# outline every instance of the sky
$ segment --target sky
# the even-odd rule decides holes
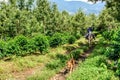
[[[64,0],[67,1],[79,1],[88,2],[88,0]]]
[[[87,0],[63,0],[66,1],[80,1],[92,4],[92,2],[90,2]]]
[[[0,0],[0,2],[3,1],[7,2],[9,0]]]

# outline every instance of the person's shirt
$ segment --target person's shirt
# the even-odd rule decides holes
[[[90,32],[92,32],[92,27],[89,27],[87,30],[88,34]]]

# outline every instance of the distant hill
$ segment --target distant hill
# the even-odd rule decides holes
[[[77,12],[78,9],[82,9],[86,14],[92,13],[99,14],[102,9],[104,8],[105,4],[106,3],[102,3],[102,2],[94,4],[90,4],[85,2],[79,1],[71,1],[57,0],[49,0],[51,3],[54,2],[57,4],[59,10],[61,11],[65,10],[72,14],[75,14],[73,13]]]

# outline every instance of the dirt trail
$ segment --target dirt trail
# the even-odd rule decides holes
[[[51,78],[49,79],[52,80],[66,80],[67,75],[71,73],[67,72],[66,73],[66,68],[64,68],[54,76]],[[74,69],[75,71],[75,69],[78,65],[78,63],[85,61],[85,59],[89,56],[92,51],[93,51],[94,47],[90,47],[92,48],[88,48],[90,49],[86,51],[82,54],[81,54],[79,58],[76,62]]]

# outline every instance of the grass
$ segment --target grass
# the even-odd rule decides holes
[[[105,56],[97,56],[95,57],[86,59],[86,61],[78,65],[80,66],[71,74],[67,77],[67,80],[118,80],[120,79],[115,76],[113,71],[109,70],[104,66],[106,65],[100,66],[99,64],[99,60],[103,58]]]
[[[52,60],[52,61],[46,64],[46,66],[41,70],[43,71],[39,71],[33,75],[27,78],[27,80],[46,80],[53,76],[59,71],[61,70],[64,65],[65,67],[65,63],[61,63],[61,61],[59,60]]]
[[[48,79],[55,74],[57,73],[55,72],[58,72],[61,68],[56,69],[52,70],[45,68],[41,71],[39,71],[35,74],[27,78],[27,80],[47,80]]]
[[[53,48],[52,52],[53,50],[52,54],[50,53],[49,52],[48,57],[51,57],[51,61],[48,62],[44,68],[44,69],[41,70],[43,71],[40,71],[31,76],[26,79],[29,80],[45,80],[49,79],[57,73],[66,65],[66,61],[71,57],[65,54],[61,54],[67,52],[65,51],[67,50],[62,48],[61,50],[61,48],[57,50],[55,51]],[[74,47],[75,50],[74,49],[71,53],[75,51],[78,50],[76,51],[81,52],[78,54],[83,53],[83,49],[80,48],[79,50],[78,47],[81,47],[77,44],[82,40],[79,40],[77,41],[73,44],[66,44],[62,47],[68,47],[66,48],[73,47]],[[58,52],[56,55],[56,51]]]
[[[107,65],[103,62],[108,59],[107,58],[104,54],[104,51],[105,47],[103,43],[102,45],[103,41],[102,43],[100,41],[99,45],[95,46],[94,50],[93,50],[91,55],[82,63],[80,63],[78,67],[74,70],[72,74],[68,75],[67,80],[119,80],[119,79],[116,75],[115,77],[115,72],[114,72],[107,67]],[[101,35],[99,39],[101,40],[102,39]]]
[[[25,70],[29,68],[34,68],[32,67],[43,65],[43,61],[44,63],[48,61],[48,58],[46,58],[45,62],[44,60],[45,56],[41,55],[37,56],[33,55],[29,56],[23,57],[16,57],[14,58],[10,61],[5,61],[1,60],[0,63],[0,80],[3,80],[7,78],[13,77],[12,73],[15,72],[20,72]],[[8,76],[9,73],[10,76]]]
[[[65,64],[68,58],[66,57],[65,52],[66,54],[66,49],[63,48],[63,46],[58,46],[60,47],[54,48],[49,49],[48,53],[43,55],[36,54],[34,55],[29,55],[24,57],[12,56],[12,59],[11,60],[3,61],[5,60],[0,60],[0,80],[11,79],[13,78],[14,80],[14,74],[12,73],[20,73],[20,72],[28,70],[38,66],[46,66],[44,67],[39,71],[37,71],[35,75],[29,76],[32,77],[27,79],[30,79],[37,78],[37,77],[43,80],[45,80],[54,75],[64,66],[65,66]],[[77,42],[73,44],[69,44],[72,45],[74,47],[78,46],[78,43]],[[70,45],[68,44],[67,44],[68,46]],[[46,76],[47,74],[47,78]]]
[[[33,55],[31,55],[23,57],[19,57],[13,56],[11,60],[6,61],[2,60],[0,60],[0,80],[10,79],[14,79],[15,78],[13,73],[20,73],[20,72],[28,70],[34,68],[38,66],[45,66],[40,68],[42,69],[37,69],[37,71],[35,71],[35,74],[28,77],[27,79],[30,80],[46,80],[53,76],[54,75],[62,69],[66,64],[66,62],[70,57],[66,55],[65,54],[67,50],[64,48],[63,48],[64,46],[67,47],[71,46],[75,48],[75,50],[79,48],[81,45],[78,45],[79,42],[80,44],[80,42],[84,44],[86,44],[86,43],[82,37],[81,39],[77,41],[73,44],[66,44],[62,46],[56,47],[58,48],[53,48],[49,49],[48,53],[43,55],[37,55],[39,54]],[[84,49],[87,49],[86,45],[82,45],[81,49],[80,47],[80,53],[83,53]],[[83,48],[82,48],[83,46],[85,47]]]

